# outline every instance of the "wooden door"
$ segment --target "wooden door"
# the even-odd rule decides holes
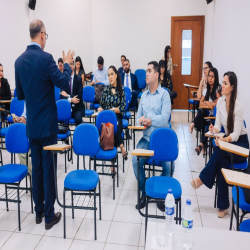
[[[173,108],[178,109],[188,109],[188,96],[187,89],[183,85],[184,83],[198,86],[202,75],[203,57],[204,35],[204,16],[191,16],[187,17],[172,17],[171,24],[171,52],[173,67],[173,74],[172,78],[173,82],[173,90],[177,92],[177,97],[174,101]]]

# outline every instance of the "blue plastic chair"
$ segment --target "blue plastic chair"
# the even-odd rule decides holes
[[[148,217],[153,218],[165,218],[164,216],[148,215],[148,203],[156,203],[160,202],[164,203],[166,197],[169,189],[172,189],[175,200],[176,208],[176,225],[179,220],[179,224],[181,224],[181,201],[182,189],[179,181],[172,177],[160,176],[154,176],[147,179],[145,188],[146,190],[146,204],[145,227],[145,233],[147,230],[147,223]],[[172,163],[178,158],[179,148],[178,143],[178,139],[176,133],[172,129],[166,128],[158,128],[153,131],[150,138],[150,147],[149,149],[154,151],[154,156],[150,157],[153,162],[153,166],[157,162],[166,161],[171,163],[171,174],[172,172]]]
[[[83,90],[83,94],[82,96],[83,100],[86,104],[86,108],[87,107],[87,103],[93,103],[95,99],[95,90],[93,86],[86,86]],[[94,111],[90,109],[85,109],[85,116],[89,117],[90,119],[90,124],[91,122],[91,115],[94,114]]]
[[[15,164],[15,154],[22,154],[27,153],[27,164],[28,166],[28,158],[29,144],[28,139],[26,136],[26,125],[21,123],[17,123],[10,126],[7,131],[6,136],[6,140],[5,142],[7,151],[11,153],[11,164],[7,164],[0,167],[0,184],[5,185],[5,198],[0,197],[0,201],[6,201],[6,208],[9,212],[8,202],[13,202],[18,204],[18,223],[19,231],[21,231],[20,206],[21,201],[21,197],[29,190],[31,194],[31,211],[33,214],[32,182],[31,176],[28,170],[27,166],[19,164]],[[30,178],[30,188],[27,187],[27,178],[26,181],[26,187],[20,187],[20,184],[23,179],[28,177]],[[16,189],[18,195],[15,195],[14,189]]]
[[[10,112],[11,116],[7,117],[7,121],[9,124],[14,122],[13,121],[12,114],[14,114],[19,117],[22,115],[24,108],[24,103],[25,101],[23,100],[21,101],[16,98],[13,98],[10,105]]]
[[[246,219],[248,220],[244,220],[240,225],[240,231],[243,232],[249,232],[250,234],[250,219]]]
[[[142,92],[142,88],[143,90],[146,86],[146,71],[143,69],[137,69],[135,72],[136,77],[137,77],[139,89],[140,89],[140,94],[139,92],[138,98],[141,98]]]
[[[56,102],[58,118],[59,126],[64,127],[66,133],[61,133],[57,134],[57,140],[60,141],[64,142],[64,143],[72,145],[72,136],[70,132],[69,125],[69,121],[71,118],[71,106],[68,100],[62,99]],[[65,152],[65,173],[67,173],[66,155],[68,154],[68,161],[72,161],[72,165],[73,163],[73,154],[72,147],[71,149]]]
[[[54,88],[55,94],[55,101],[58,101],[60,98],[60,89],[59,88],[55,86]]]
[[[93,156],[90,159],[90,163],[93,159],[94,161],[94,170],[96,171],[97,166],[98,167],[102,167],[100,172],[98,170],[99,175],[104,175],[111,176],[113,180],[113,199],[115,199],[115,173],[104,173],[106,172],[102,169],[109,167],[107,168],[113,167],[117,169],[117,174],[116,172],[117,178],[117,187],[119,187],[119,177],[118,179],[119,174],[118,161],[118,156],[116,147],[115,146],[113,150],[107,150],[105,151],[100,147],[98,154],[97,154],[95,160]],[[106,110],[99,113],[96,120],[96,126],[99,132],[101,133],[100,129],[103,122],[104,124],[108,123],[108,122],[114,125],[114,135],[116,134],[117,130],[117,120],[116,116],[114,112],[109,110]],[[113,165],[99,164],[96,163],[96,161],[105,161],[113,163]]]

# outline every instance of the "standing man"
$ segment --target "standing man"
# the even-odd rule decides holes
[[[159,64],[154,61],[148,63],[147,71],[146,76],[146,82],[149,88],[142,95],[137,115],[137,124],[140,125],[147,126],[147,129],[143,130],[143,136],[138,143],[136,148],[143,149],[149,149],[150,141],[150,136],[153,131],[158,128],[163,127],[169,127],[168,121],[171,113],[171,104],[170,97],[167,91],[159,85],[159,77],[160,71]],[[139,183],[140,188],[142,195],[140,199],[139,208],[140,209],[145,207],[146,201],[145,183],[146,181],[145,175],[145,171],[143,167],[146,162],[148,158],[140,158],[139,163],[140,178]],[[162,176],[171,176],[171,162],[161,162],[162,168]],[[137,179],[137,172],[138,168],[137,161],[137,157],[133,156],[132,162],[133,166],[134,173]],[[165,205],[161,203],[157,203],[157,207],[162,211],[165,211]],[[136,209],[138,209],[138,205],[136,205]]]
[[[72,111],[72,119],[73,117],[76,123],[76,127],[82,123],[82,117],[85,116],[85,106],[83,102],[82,96],[83,92],[82,78],[74,73],[75,68],[75,64],[74,61],[70,63],[70,67],[72,71],[69,83],[69,88],[65,91],[61,91],[60,98],[62,99],[66,99],[71,103]]]
[[[92,85],[92,86],[97,83],[101,82],[105,84],[106,86],[110,84],[108,78],[108,70],[106,66],[104,66],[104,60],[102,56],[99,56],[97,60],[97,69],[94,71],[94,75],[93,80],[90,85]]]
[[[121,61],[122,67],[119,68],[118,71],[120,75],[123,73],[124,73],[124,68],[123,64],[126,59],[126,56],[124,55],[121,56]]]
[[[122,73],[121,75],[122,85],[125,87],[129,87],[131,90],[132,95],[130,105],[129,103],[129,107],[137,107],[138,103],[137,102],[137,98],[139,94],[140,91],[139,90],[138,82],[137,78],[135,74],[131,73],[130,68],[130,63],[128,59],[125,59],[123,63],[123,66],[125,73]]]
[[[54,177],[53,164],[53,159],[50,151],[44,151],[42,147],[57,143],[58,124],[57,111],[55,100],[54,85],[61,89],[66,90],[69,86],[69,82],[71,71],[69,65],[74,56],[74,52],[69,51],[66,56],[63,51],[63,56],[64,68],[63,73],[59,70],[51,54],[44,52],[46,41],[48,37],[45,26],[41,20],[33,20],[30,24],[29,28],[30,32],[31,43],[23,54],[15,61],[15,74],[17,98],[26,101],[26,112],[27,117],[26,126],[26,133],[29,140],[31,150],[32,166],[33,193],[36,215],[36,223],[39,224],[42,222],[42,218],[45,217],[45,229],[49,230],[61,220],[61,213],[54,213],[54,203],[56,198]]]

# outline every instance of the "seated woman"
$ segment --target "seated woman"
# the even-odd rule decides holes
[[[122,86],[121,79],[119,74],[117,70],[114,66],[110,66],[108,70],[108,77],[110,84],[104,88],[103,92],[101,97],[100,106],[98,109],[98,113],[104,110],[111,110],[115,112],[117,119],[118,124],[117,125],[117,132],[114,137],[116,147],[120,147],[122,153],[123,159],[127,160],[128,153],[125,148],[124,145],[122,137],[122,132],[123,128],[122,121],[122,115],[124,114],[126,106],[126,99],[124,89]]]
[[[0,100],[11,100],[11,93],[10,86],[7,79],[5,77],[4,79],[3,68],[2,64],[0,64]],[[11,109],[10,108],[10,104],[4,104],[4,108],[7,110]],[[0,113],[3,116],[5,116],[9,113],[6,111],[4,111]]]
[[[160,68],[159,85],[160,83],[161,87],[164,87],[168,89],[171,100],[172,105],[173,103],[173,98],[174,100],[177,96],[177,92],[173,91],[173,86],[170,74],[165,68],[166,63],[165,62],[164,60],[160,60],[159,64]]]
[[[81,77],[82,81],[82,84],[84,84],[85,77],[85,73],[82,62],[81,58],[78,56],[77,56],[75,60],[75,69],[74,73],[80,77]]]
[[[218,72],[216,68],[212,68],[209,70],[208,77],[208,82],[207,89],[204,90],[200,102],[200,106],[206,106],[211,107],[210,111],[210,115],[213,115],[213,110],[217,103],[218,99],[221,95],[221,86],[219,83],[219,79]],[[194,120],[190,125],[189,131],[192,133],[195,126],[198,131],[203,131],[205,130],[206,122],[201,120],[206,116],[207,116],[207,110],[199,109],[198,113]],[[196,149],[197,154],[199,155],[204,145],[204,142],[206,145],[206,139],[204,139],[204,140]]]
[[[203,71],[204,75],[200,82],[198,91],[197,92],[197,98],[201,99],[200,98],[202,97],[203,91],[207,88],[208,80],[208,73],[211,68],[213,68],[212,63],[208,61],[204,63]]]
[[[224,127],[226,135],[223,137],[217,137],[215,141],[217,146],[207,165],[201,172],[198,178],[192,181],[191,184],[195,190],[203,184],[212,189],[217,173],[218,193],[217,199],[218,215],[219,218],[223,218],[227,214],[229,206],[228,186],[221,171],[221,168],[228,168],[231,161],[228,152],[221,150],[218,146],[219,140],[231,143],[249,149],[249,143],[246,129],[244,125],[243,114],[243,108],[237,97],[237,78],[234,72],[228,72],[224,74],[222,89],[222,97],[218,100],[215,126],[210,125],[209,130],[212,133],[219,133],[222,125]],[[234,163],[241,163],[247,160],[246,158],[238,155],[233,154]]]

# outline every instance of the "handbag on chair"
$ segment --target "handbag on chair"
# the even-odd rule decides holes
[[[244,188],[243,189],[244,195],[245,197],[245,201],[250,204],[250,189]],[[248,167],[245,173],[250,175],[250,164],[249,163],[250,157],[249,155],[248,162]]]
[[[100,128],[101,129],[100,142],[101,148],[104,150],[113,150],[114,148],[114,125],[110,123],[102,123],[102,124]]]

